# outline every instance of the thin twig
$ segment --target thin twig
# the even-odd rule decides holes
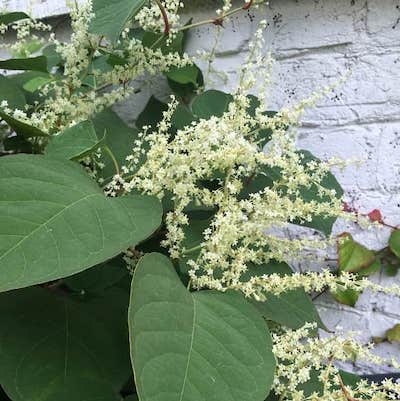
[[[339,382],[341,389],[344,395],[348,401],[362,401],[362,400],[355,398],[350,394],[344,383],[340,374],[338,374]]]
[[[253,0],[251,0],[243,6],[234,9],[229,11],[226,13],[216,18],[200,21],[192,24],[186,25],[180,28],[179,31],[182,31],[190,29],[204,25],[211,24],[218,25],[222,25],[223,20],[228,17],[244,10],[248,10],[251,6],[253,2]]]

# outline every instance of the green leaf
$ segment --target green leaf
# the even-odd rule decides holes
[[[212,116],[220,117],[228,110],[229,103],[233,101],[232,95],[220,91],[214,90],[209,90],[198,96],[194,100],[192,104],[192,108],[193,114],[200,118],[208,119]]]
[[[48,136],[48,134],[35,127],[14,118],[0,110],[0,118],[4,120],[15,132],[27,138],[36,137],[44,137]]]
[[[297,224],[315,229],[322,232],[327,236],[331,234],[333,225],[336,221],[336,217],[320,215],[314,215],[314,216],[311,222],[305,221]],[[307,202],[312,201],[322,202],[330,199],[325,196],[320,196],[318,186],[313,185],[309,188],[304,188],[300,190],[301,198]],[[336,196],[339,200],[343,195],[343,190],[333,174],[328,172],[321,181],[321,186],[327,189],[336,191]],[[302,150],[298,152],[303,155],[303,165],[307,165],[310,161],[318,161],[320,160],[306,150]]]
[[[42,49],[42,54],[46,57],[47,61],[48,69],[50,72],[52,68],[57,66],[63,63],[63,60],[61,56],[57,51],[57,46],[53,44],[49,44],[51,45],[48,45]]]
[[[281,325],[294,329],[298,329],[308,322],[313,322],[317,323],[318,327],[327,330],[322,321],[316,308],[311,299],[303,289],[296,289],[291,291],[286,292],[279,296],[271,294],[266,294],[267,300],[262,302],[253,301],[253,303],[264,317]],[[273,274],[286,275],[292,275],[294,271],[285,263],[273,261],[259,266],[253,265],[249,266],[247,271],[242,280],[247,281],[253,276],[269,275]]]
[[[46,77],[40,76],[33,78],[24,84],[23,87],[25,90],[32,93],[35,92],[42,87],[47,84],[53,81],[53,77],[49,75]]]
[[[320,371],[312,370],[310,374],[310,380],[305,383],[299,385],[297,389],[304,391],[304,396],[308,398],[314,393],[319,394],[317,395],[322,395],[324,390],[324,383],[320,381],[319,376]],[[362,379],[360,377],[352,373],[341,370],[339,372],[344,384],[349,387],[352,388],[356,387],[358,382]],[[337,386],[334,387],[337,388]]]
[[[97,150],[101,145],[102,141],[98,140],[92,121],[84,121],[82,122],[64,130],[64,131],[53,137],[45,149],[45,154],[51,157],[69,160],[77,160]]]
[[[395,326],[390,329],[386,331],[386,336],[388,341],[391,342],[400,342],[400,324],[396,324]]]
[[[0,74],[0,103],[4,100],[8,102],[8,106],[12,109],[18,109],[23,110],[25,106],[26,102],[24,94],[17,85],[8,78]]]
[[[20,20],[25,19],[30,19],[29,15],[23,12],[12,12],[8,13],[4,13],[0,14],[0,24],[8,25]]]
[[[12,55],[14,59],[25,59],[29,58],[32,54],[38,52],[43,46],[43,44],[41,40],[37,39],[31,39],[33,40],[28,40],[20,46],[19,46],[17,50],[15,50],[11,51],[11,55]]]
[[[139,397],[138,399],[137,395],[131,395],[129,396],[125,398],[124,397],[124,401],[139,401]]]
[[[274,375],[275,359],[272,353],[272,343],[266,324],[253,306],[237,293],[219,293],[211,291],[188,292],[180,281],[169,259],[161,254],[147,254],[139,263],[134,274],[129,311],[129,323],[132,360],[135,374],[136,386],[141,401],[157,400],[162,401],[229,401],[233,400],[248,401],[263,401],[269,392]]]
[[[163,112],[168,109],[168,105],[162,102],[153,96],[151,96],[145,107],[139,115],[136,121],[136,125],[140,130],[144,126],[150,126],[155,129],[159,121],[161,121],[163,117]]]
[[[340,303],[349,306],[354,307],[356,304],[361,293],[357,291],[352,289],[339,289],[334,292],[332,292],[333,297]]]
[[[191,113],[189,109],[180,104],[178,104],[177,108],[176,108],[171,120],[173,130],[183,129],[185,127],[190,125],[192,121],[196,120],[195,119],[194,115]]]
[[[140,129],[146,125],[152,127],[152,129],[155,129],[158,123],[162,120],[163,116],[163,112],[167,110],[168,106],[166,103],[162,102],[153,96],[151,96],[145,107],[139,115],[136,121],[136,126]],[[177,130],[189,125],[191,122],[195,120],[195,116],[191,112],[190,110],[185,107],[179,103],[171,119],[172,126],[171,130],[174,134]]]
[[[4,291],[50,281],[77,273],[117,255],[129,246],[134,245],[151,235],[160,224],[162,211],[159,201],[151,197],[141,196],[128,196],[120,198],[106,198],[95,182],[91,180],[80,166],[72,162],[53,159],[43,156],[17,155],[0,158],[0,291]]]
[[[70,277],[64,278],[64,283],[72,290],[81,294],[104,294],[105,290],[115,285],[128,276],[128,271],[126,267],[126,263],[122,260],[122,257],[117,257],[105,263],[103,263]]]
[[[132,152],[132,148],[134,144],[134,140],[138,138],[138,130],[130,127],[111,109],[105,109],[93,118],[93,122],[99,142],[105,138],[105,143],[111,150],[119,165],[120,166],[126,163],[126,157]],[[105,163],[105,167],[101,170],[101,174],[104,179],[109,179],[113,177],[116,172],[112,161],[109,155],[104,152],[101,161]]]
[[[258,128],[256,134],[256,139],[262,148],[263,147],[264,147],[267,142],[270,141],[272,134],[272,130],[268,128],[266,129],[262,129]],[[256,108],[261,104],[260,99],[253,95],[247,95],[247,99],[248,98],[250,103],[248,108],[247,111],[252,117],[255,117]],[[274,117],[277,113],[278,112],[272,111],[264,111],[263,114],[269,117]]]
[[[204,85],[204,80],[203,75],[200,69],[195,65],[189,65],[184,67],[171,69],[166,75],[169,85],[173,92],[182,98],[184,98],[186,103],[188,103],[193,95],[195,95],[197,90]]]
[[[376,260],[368,267],[363,269],[358,272],[357,273],[358,276],[369,276],[377,272],[381,269],[382,266],[380,260]]]
[[[128,296],[124,291],[114,289],[106,294],[106,297],[87,302],[75,302],[65,296],[56,296],[47,290],[39,288],[29,288],[0,295],[0,313],[2,323],[0,329],[0,381],[6,392],[13,401],[39,400],[54,401],[88,400],[109,401],[116,401],[119,390],[130,375],[129,350],[126,326],[126,311],[128,304]]]
[[[48,72],[47,65],[47,60],[45,56],[36,56],[38,57],[24,58],[19,58],[4,60],[0,61],[0,69],[13,70],[30,70],[44,72]]]
[[[8,101],[8,106],[12,109],[17,109],[24,110],[27,100],[24,93],[19,85],[20,81],[23,82],[22,74],[16,74],[16,76],[6,77],[0,75],[0,103],[4,100]],[[39,129],[16,119],[5,112],[0,108],[0,119],[2,119],[17,133],[27,138],[32,137],[36,137],[47,136],[47,134]]]
[[[393,264],[387,264],[384,266],[384,270],[387,276],[392,277],[396,276],[398,273],[400,265],[400,263],[399,263],[395,265]]]
[[[181,275],[185,282],[189,280],[189,276],[188,273],[190,269],[190,265],[187,265],[188,260],[196,260],[200,252],[200,245],[204,240],[203,232],[210,224],[210,220],[206,219],[200,220],[191,220],[190,223],[183,228],[184,232],[184,238],[182,242],[182,247],[188,250],[195,249],[188,254],[179,259],[179,271]]]
[[[143,46],[153,49],[160,49],[163,54],[167,54],[173,52],[178,53],[182,55],[183,51],[185,35],[184,32],[178,32],[171,43],[169,37],[163,33],[158,33],[147,31],[142,31],[140,39],[142,42]]]
[[[12,151],[13,153],[40,153],[40,149],[37,149],[37,152],[34,151],[35,147],[35,145],[31,142],[22,137],[22,136],[17,135],[15,136],[10,136],[4,139],[3,142],[4,149],[8,151]]]
[[[43,103],[44,96],[37,91],[35,92],[30,92],[23,88],[28,82],[37,78],[41,78],[48,79],[50,75],[46,73],[35,71],[23,71],[25,72],[8,75],[8,77],[24,94],[26,99],[25,103],[30,105],[35,106],[35,102]]]
[[[339,271],[343,272],[358,272],[369,267],[375,262],[376,258],[374,252],[368,249],[364,246],[353,240],[352,236],[348,233],[343,233],[339,239],[338,250],[339,261],[338,262],[339,267]]]
[[[105,36],[113,42],[117,41],[121,33],[127,22],[137,14],[147,1],[145,0],[93,0],[93,7],[92,9],[95,15],[90,24],[89,31],[92,33]]]
[[[400,230],[396,230],[392,231],[389,241],[389,246],[391,250],[396,256],[400,258]]]
[[[195,85],[197,84],[197,78],[199,74],[199,68],[195,65],[189,65],[182,67],[173,67],[165,74],[167,78],[175,82],[182,84],[187,84],[191,83]]]
[[[258,192],[267,187],[272,187],[276,181],[278,181],[282,178],[280,169],[278,168],[265,167],[254,177],[250,177],[241,194],[241,198],[247,198],[252,193]],[[312,228],[322,232],[326,235],[330,235],[333,225],[337,218],[324,215],[314,215],[311,221],[301,221],[297,220],[291,221],[291,223]],[[329,201],[328,197],[320,195],[318,187],[316,185],[312,185],[308,188],[304,187],[300,189],[300,197],[306,202],[316,201],[318,202]],[[336,191],[336,195],[339,199],[343,195],[343,191],[336,179],[329,171],[321,181],[321,186],[327,189]],[[319,160],[309,152],[304,150],[298,152],[302,157],[302,164],[306,167],[309,162]],[[266,135],[262,140],[269,140],[266,130],[264,133],[260,133],[261,136]],[[281,190],[285,191],[284,186]],[[269,113],[273,114],[273,112],[266,112]]]
[[[259,172],[256,176],[249,179],[247,183],[246,182],[240,196],[241,199],[245,199],[249,197],[250,194],[259,192],[260,191],[267,187],[272,187],[275,181],[281,179],[280,169],[276,167],[271,168],[267,166],[263,166],[263,170]]]

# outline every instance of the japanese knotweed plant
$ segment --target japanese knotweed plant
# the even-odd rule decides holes
[[[194,59],[183,51],[186,31],[208,23],[220,32],[229,16],[258,7],[263,2],[250,0],[235,7],[227,0],[205,21],[186,21],[179,13],[185,5],[177,0],[95,0],[71,7],[72,35],[66,43],[60,41],[49,26],[21,12],[0,14],[0,32],[9,37],[4,46],[12,58],[0,60],[0,68],[9,72],[0,76],[0,110],[2,142],[0,165],[0,378],[1,401],[112,401],[129,400],[152,401],[385,400],[398,398],[400,386],[389,380],[372,384],[338,368],[340,363],[357,359],[399,367],[396,361],[385,361],[355,340],[353,335],[332,335],[322,322],[308,294],[328,289],[334,292],[372,290],[400,296],[399,287],[383,288],[352,269],[354,246],[349,248],[349,236],[342,236],[341,274],[323,268],[322,252],[337,241],[329,235],[337,217],[356,219],[342,204],[342,190],[330,170],[348,163],[335,159],[323,161],[296,147],[296,129],[306,106],[313,105],[330,87],[291,108],[271,112],[264,101],[272,61],[263,52],[263,21],[255,34],[232,94],[204,88],[204,78]],[[152,97],[136,120],[136,127],[129,127],[110,107],[141,90],[139,82],[163,73],[173,93],[168,105]],[[288,263],[301,259],[321,263],[321,271],[294,272]],[[308,227],[321,235],[289,237],[284,235],[287,225]],[[205,57],[209,68],[217,47]]]

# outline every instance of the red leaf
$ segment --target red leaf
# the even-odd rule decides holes
[[[368,213],[368,217],[371,221],[376,222],[381,222],[383,221],[383,217],[380,210],[379,209],[375,209]]]

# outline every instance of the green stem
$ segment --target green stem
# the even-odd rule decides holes
[[[192,24],[186,25],[180,28],[179,31],[183,31],[197,27],[204,25],[211,24],[217,24],[218,21],[222,22],[225,18],[235,14],[244,10],[246,8],[242,7],[239,7],[234,9],[227,12],[227,13],[223,14],[219,17],[213,19],[209,19],[197,22]]]
[[[196,246],[195,246],[184,251],[183,254],[186,255],[191,253],[195,253],[194,252],[201,249],[202,245],[200,244]]]
[[[115,170],[117,175],[120,175],[120,172],[118,163],[113,153],[110,148],[106,145],[103,148],[109,156],[111,159],[114,165]]]

